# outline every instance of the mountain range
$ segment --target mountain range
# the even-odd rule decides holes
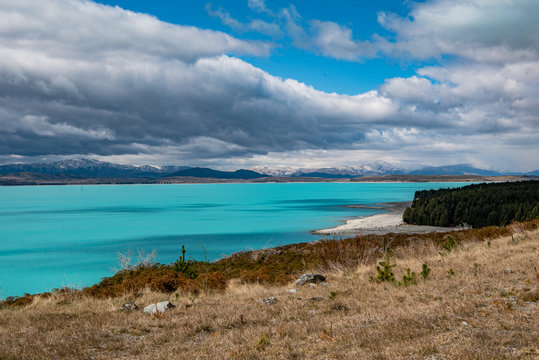
[[[306,169],[291,171],[288,176],[297,177],[312,177],[335,178],[350,178],[366,176],[401,175],[467,175],[490,176],[500,176],[505,174],[496,171],[477,168],[467,164],[462,164],[438,166],[423,166],[419,168],[409,169],[411,168],[400,167],[382,162],[378,163],[356,166],[333,168]]]
[[[0,174],[26,173],[53,174],[69,175],[82,178],[156,178],[164,176],[177,171],[189,168],[184,166],[170,166],[158,167],[150,165],[138,166],[117,164],[88,159],[69,159],[55,162],[43,163],[19,164],[0,165]]]
[[[0,175],[27,173],[57,175],[64,175],[77,178],[145,178],[154,179],[166,177],[182,177],[232,179],[241,179],[248,180],[271,176],[286,177],[300,177],[334,179],[341,179],[368,176],[397,175],[464,175],[497,176],[504,175],[504,173],[474,167],[468,164],[462,164],[439,166],[425,166],[413,169],[400,167],[382,162],[355,166],[332,168],[302,169],[274,169],[267,167],[256,167],[249,170],[242,169],[234,171],[221,171],[207,168],[182,166],[160,166],[148,165],[138,166],[117,164],[88,159],[71,159],[54,162],[42,163],[0,165]],[[539,169],[528,173],[511,173],[511,175],[539,175]]]

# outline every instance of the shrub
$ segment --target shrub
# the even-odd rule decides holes
[[[180,273],[187,277],[187,278],[194,279],[199,275],[197,271],[192,268],[193,261],[189,260],[190,261],[185,261],[185,255],[186,251],[184,245],[182,245],[182,254],[175,263],[172,264],[172,269],[179,273]]]
[[[451,235],[447,235],[445,241],[442,245],[442,248],[449,252],[457,246],[457,244]]]
[[[391,258],[392,254],[390,249],[388,248],[385,253],[385,257],[383,261],[379,262],[379,266],[376,267],[377,273],[378,273],[376,279],[382,282],[395,282],[395,278],[393,273],[391,269],[397,265],[395,264],[391,264]]]
[[[271,345],[269,338],[267,334],[263,334],[259,339],[257,345],[256,344],[256,348],[258,351],[262,351],[267,347]]]
[[[214,271],[214,272],[202,274],[197,278],[198,283],[204,288],[208,289],[221,290],[225,290],[227,285],[227,277],[220,271]]]
[[[422,270],[420,274],[423,279],[426,280],[427,280],[428,277],[431,271],[431,270],[425,262],[422,266]]]
[[[152,267],[155,263],[155,259],[157,254],[155,248],[150,254],[146,254],[144,250],[142,249],[137,250],[137,259],[133,264],[133,256],[129,248],[125,254],[118,252],[118,260],[120,267],[120,271],[125,270],[131,270],[139,268]]]
[[[398,283],[401,285],[407,286],[410,285],[417,284],[416,275],[416,273],[414,272],[410,272],[412,271],[408,268],[402,278],[402,282]]]

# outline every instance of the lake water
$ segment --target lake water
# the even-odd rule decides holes
[[[462,186],[456,183],[283,183],[275,184],[113,185],[0,187],[0,298],[45,291],[64,286],[88,286],[113,273],[118,266],[118,253],[157,250],[157,262],[170,263],[178,258],[182,243],[186,246],[188,258],[214,260],[234,252],[315,240],[320,237],[310,234],[312,230],[337,226],[348,218],[376,214],[379,210],[349,208],[345,205],[413,200],[415,190]]]

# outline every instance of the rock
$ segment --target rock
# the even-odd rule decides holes
[[[309,283],[309,287],[311,288],[315,288],[317,285],[313,283]]]
[[[319,274],[306,273],[306,274],[301,275],[296,282],[297,287],[298,286],[302,286],[308,283],[318,284],[326,281],[325,277]]]
[[[468,323],[466,321],[462,321],[462,325],[464,326],[468,326]]]
[[[121,306],[120,310],[123,311],[131,312],[139,309],[139,307],[132,301],[128,301]]]
[[[286,292],[289,293],[293,293],[291,294],[297,293],[297,289],[287,289]]]
[[[331,307],[331,310],[336,311],[346,311],[351,310],[348,307],[342,304],[336,304]]]
[[[262,302],[267,305],[272,305],[277,303],[278,302],[277,298],[273,297],[268,297],[270,298],[266,298],[262,299]]]
[[[323,301],[325,299],[321,297],[312,297],[309,299],[308,300],[315,302]]]
[[[164,301],[156,304],[156,308],[158,312],[163,313],[167,311],[168,309],[176,307],[169,301]]]
[[[166,312],[168,309],[176,307],[169,301],[163,301],[155,304],[151,304],[145,307],[143,310],[144,313],[153,314]]]
[[[149,314],[155,314],[156,312],[156,304],[151,304],[143,308],[143,312]]]
[[[504,271],[509,274],[513,273],[512,269],[508,268]]]

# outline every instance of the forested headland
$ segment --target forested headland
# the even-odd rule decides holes
[[[523,181],[521,182],[487,183],[469,185],[461,188],[417,191],[411,206],[405,210],[403,220],[407,223],[412,224],[448,227],[453,226],[468,225],[475,228],[494,225],[503,227],[513,221],[526,221],[539,218],[539,181]]]

